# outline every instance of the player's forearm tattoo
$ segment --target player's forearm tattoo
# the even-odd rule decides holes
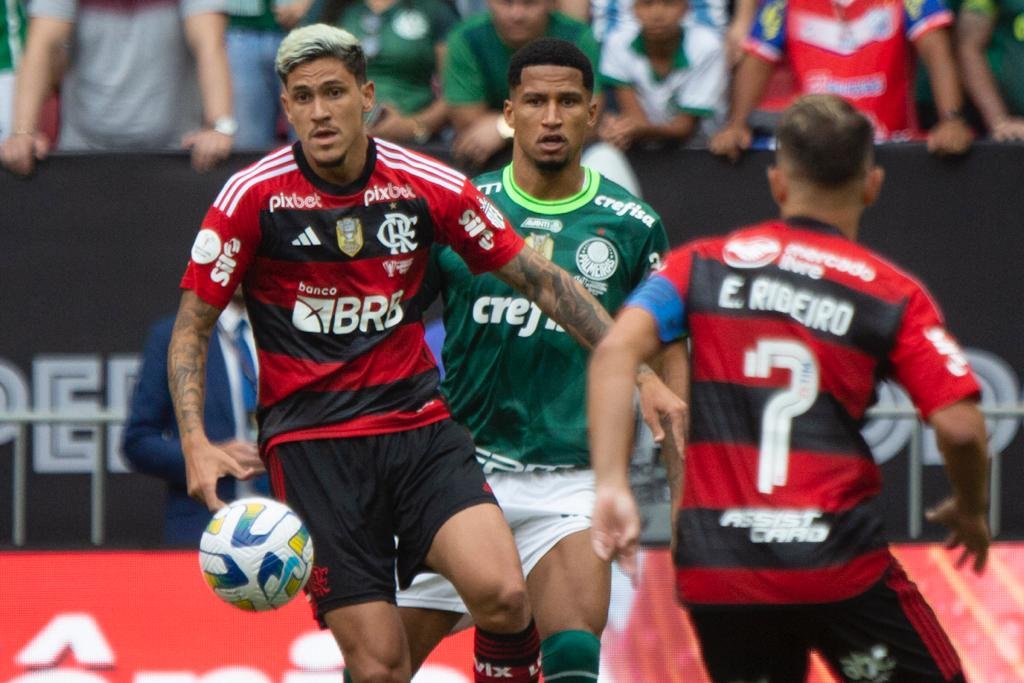
[[[170,392],[182,437],[203,429],[206,357],[211,334],[221,310],[203,302],[193,295],[185,294],[176,318],[168,353],[168,379]]]
[[[501,278],[539,306],[541,310],[559,324],[585,348],[592,349],[612,324],[612,318],[599,302],[577,281],[566,272],[529,247],[524,247],[513,259],[496,273]]]

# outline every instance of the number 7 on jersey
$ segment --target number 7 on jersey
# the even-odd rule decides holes
[[[810,409],[817,397],[819,386],[819,371],[815,357],[807,346],[797,341],[784,339],[759,339],[755,347],[746,351],[744,357],[744,375],[751,378],[769,378],[774,367],[790,371],[789,384],[772,393],[763,410],[759,451],[757,488],[761,493],[770,494],[776,486],[783,486],[787,483],[792,420]]]

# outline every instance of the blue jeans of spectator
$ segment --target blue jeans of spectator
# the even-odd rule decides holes
[[[232,80],[234,115],[238,123],[238,130],[235,136],[234,150],[268,150],[281,144],[276,134],[278,121],[281,113],[279,98],[281,86],[274,67],[276,53],[283,36],[282,32],[229,28],[226,37],[226,44]]]

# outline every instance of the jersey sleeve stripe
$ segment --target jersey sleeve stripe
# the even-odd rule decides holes
[[[747,38],[743,43],[743,49],[767,61],[774,63],[780,61],[782,56],[779,50],[770,44],[759,41],[752,38]]]
[[[953,16],[951,12],[947,11],[941,11],[914,25],[909,32],[908,36],[911,41],[915,41],[923,35],[931,30],[948,26],[953,23]]]
[[[424,156],[412,154],[400,148],[389,148],[379,144],[378,149],[378,155],[390,161],[403,161],[410,165],[460,186],[465,181],[466,176],[454,170]]]
[[[248,178],[275,164],[280,163],[283,157],[290,155],[291,149],[289,146],[262,158],[254,164],[247,167],[236,173],[227,181],[215,200],[214,205],[217,209],[222,209],[222,204],[237,188],[242,183]]]
[[[226,209],[228,210],[221,209],[228,217],[232,216],[240,201],[253,186],[265,180],[285,174],[294,171],[298,169],[297,165],[292,162],[287,165],[267,172],[251,178],[234,194],[233,199]]]
[[[423,169],[414,167],[414,166],[385,158],[382,154],[378,157],[382,164],[389,168],[407,171],[421,179],[431,183],[448,189],[457,194],[461,193],[462,188],[461,184],[455,184],[442,178],[428,174]]]
[[[451,176],[451,179],[459,183],[465,180],[466,176],[457,170],[433,158],[423,154],[417,153],[398,145],[381,140],[376,140],[379,149],[383,149],[393,157],[403,156],[411,160],[421,162],[434,168],[437,172]]]

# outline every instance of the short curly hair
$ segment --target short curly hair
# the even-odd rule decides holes
[[[594,74],[593,67],[588,57],[574,44],[568,41],[556,38],[542,37],[529,43],[515,52],[511,59],[508,71],[508,85],[510,90],[520,86],[522,79],[522,69],[532,66],[562,66],[576,69],[581,72],[584,87],[592,93],[594,89]]]

